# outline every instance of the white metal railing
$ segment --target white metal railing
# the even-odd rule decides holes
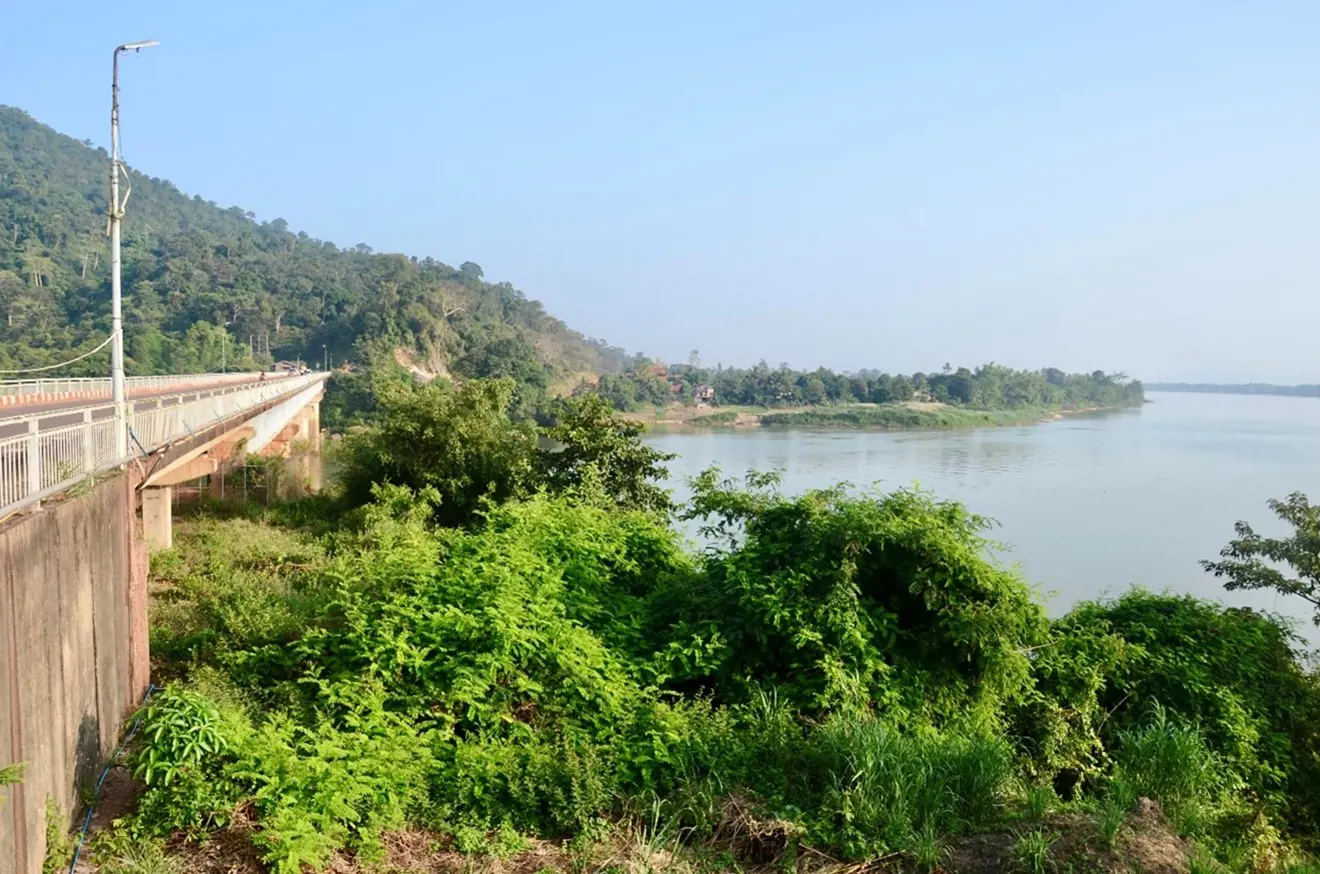
[[[139,409],[129,402],[126,421],[129,455],[116,458],[116,420],[113,415],[96,417],[113,406],[88,407],[69,411],[4,419],[0,423],[15,433],[0,439],[0,518],[72,486],[88,476],[121,465],[134,456],[142,455],[269,401],[292,396],[329,375],[324,373],[312,373],[238,385],[222,386],[153,399]],[[41,430],[41,421],[80,414],[82,421]]]
[[[111,380],[107,377],[73,378],[0,381],[0,406],[11,406],[69,397],[94,399],[100,397],[111,398]],[[125,381],[128,396],[176,388],[180,389],[239,383],[259,379],[260,373],[237,372],[128,377]]]

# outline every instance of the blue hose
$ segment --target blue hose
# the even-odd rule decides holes
[[[133,739],[138,729],[142,714],[140,709],[128,732],[103,770],[97,783],[95,793],[86,813],[76,848],[69,869],[70,874],[75,871],[96,809],[96,803],[99,799],[104,782],[110,770],[116,763],[123,751],[125,746]],[[156,688],[154,684],[149,684],[142,703],[144,707]]]

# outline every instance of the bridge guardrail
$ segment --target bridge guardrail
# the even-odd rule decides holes
[[[116,457],[116,418],[95,418],[96,406],[71,410],[63,415],[82,414],[82,422],[41,430],[39,421],[61,414],[52,413],[5,419],[6,424],[26,423],[25,433],[0,439],[0,519],[42,499],[66,489],[90,475],[117,467],[133,458],[267,402],[293,395],[328,376],[319,372],[233,386],[221,386],[218,390],[185,392],[160,398],[154,408],[135,410],[130,401],[126,421],[129,456]]]
[[[111,399],[111,380],[107,377],[38,379],[0,381],[0,408],[67,398]],[[236,372],[130,377],[125,379],[127,397],[163,389],[179,388],[179,390],[245,382],[257,379],[260,373]]]

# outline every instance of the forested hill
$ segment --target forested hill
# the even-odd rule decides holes
[[[257,223],[252,214],[185,195],[170,183],[134,172],[124,236],[125,334],[129,373],[218,371],[223,354],[230,366],[252,367],[280,359],[322,360],[324,345],[336,361],[363,353],[368,345],[388,353],[401,348],[423,369],[474,376],[511,375],[524,384],[547,384],[558,376],[609,370],[623,358],[620,351],[583,338],[507,282],[489,284],[475,263],[455,268],[431,259],[374,253],[363,244],[349,250],[290,230],[283,219]],[[0,105],[0,370],[62,361],[101,342],[110,329],[110,285],[106,223],[108,159],[106,151],[62,135],[15,108]],[[104,372],[104,351],[82,364],[82,372]]]

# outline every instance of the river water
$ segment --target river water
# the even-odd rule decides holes
[[[1011,545],[996,558],[1019,566],[1026,579],[1039,588],[1051,613],[1060,613],[1079,600],[1114,595],[1133,585],[1196,595],[1268,610],[1302,620],[1297,629],[1316,643],[1306,603],[1272,593],[1229,593],[1197,564],[1199,559],[1212,558],[1233,535],[1233,522],[1245,518],[1261,533],[1283,533],[1264,502],[1300,490],[1320,501],[1320,399],[1198,394],[1153,393],[1141,409],[1026,427],[947,432],[787,431],[760,429],[651,434],[648,443],[679,455],[669,466],[676,497],[685,497],[685,479],[713,464],[730,476],[750,470],[783,472],[783,490],[795,493],[840,482],[891,489],[916,483],[998,521],[991,537]]]

